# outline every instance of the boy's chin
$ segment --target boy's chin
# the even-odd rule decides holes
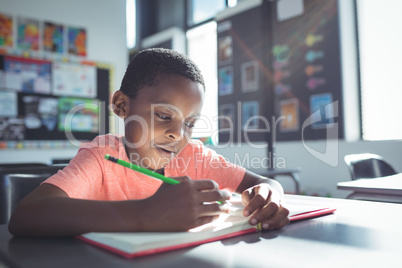
[[[152,165],[152,167],[150,167],[151,170],[152,168],[155,172],[159,170],[162,170],[170,163],[171,159],[165,158],[161,158],[160,157],[159,162],[155,162],[157,163],[156,165]]]

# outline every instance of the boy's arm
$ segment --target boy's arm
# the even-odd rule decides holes
[[[119,201],[98,201],[69,198],[66,193],[56,186],[44,183],[22,200],[13,213],[9,223],[9,229],[11,233],[17,236],[46,237],[79,235],[88,232],[121,232],[144,231],[183,231],[212,221],[224,208],[215,203],[209,204],[202,204],[205,202],[224,201],[230,198],[230,193],[219,190],[217,184],[209,180],[192,181],[187,177],[178,177],[181,183],[176,185],[163,184],[154,195],[147,199]]]
[[[266,183],[268,184],[274,189],[280,193],[283,198],[284,193],[283,189],[280,183],[275,180],[264,177],[254,173],[250,171],[246,171],[244,176],[241,182],[236,190],[237,193],[243,193],[243,191],[261,183]]]
[[[284,193],[282,186],[276,181],[272,179],[266,178],[249,171],[246,171],[242,181],[235,191],[242,194],[242,201],[245,207],[243,212],[244,216],[250,216],[249,222],[254,225],[260,224],[263,229],[279,229],[288,224],[289,222],[288,215],[290,211],[283,206]]]

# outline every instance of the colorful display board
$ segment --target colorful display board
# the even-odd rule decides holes
[[[84,99],[64,97],[59,99],[58,106],[59,113],[58,116],[58,131],[69,131],[86,132],[97,133],[99,130],[99,115],[100,107],[97,100],[91,99]]]
[[[264,38],[265,34],[264,23],[265,18],[262,6],[257,6],[231,16],[218,20],[217,31],[218,49],[218,93],[219,119],[219,143],[254,141],[266,141],[270,135],[266,119],[266,115],[270,113],[271,106],[266,104],[269,99],[268,84],[264,73],[267,68],[264,54],[266,41]]]
[[[52,21],[43,21],[23,16],[0,13],[0,50],[8,54],[18,56],[53,59],[54,60],[67,59],[77,61],[88,56],[87,47],[87,31],[84,27],[65,25],[61,23]]]
[[[50,82],[51,80],[51,62],[43,60],[31,59],[18,57],[6,56],[4,59],[4,73],[3,77],[4,81],[3,85],[6,89],[19,91],[24,92],[46,94],[50,94],[51,88]]]
[[[338,132],[337,138],[343,139],[342,84],[340,56],[339,25],[337,0],[327,0],[260,1],[258,5],[238,11],[231,10],[228,16],[217,15],[218,63],[218,100],[220,121],[219,126],[219,142],[267,141],[271,145],[276,141],[308,140],[326,139],[328,129],[336,128]]]
[[[0,148],[32,148],[43,146],[47,148],[57,147],[62,148],[68,146],[66,132],[70,132],[76,140],[90,140],[98,135],[109,131],[109,112],[107,108],[109,104],[110,82],[109,69],[84,64],[46,61],[23,58],[12,56],[0,56],[0,106]]]
[[[96,97],[97,90],[96,79],[96,67],[88,65],[78,65],[73,63],[55,62],[53,65],[53,70],[52,89],[54,95],[63,96],[91,97],[92,98]]]
[[[338,131],[338,138],[343,138],[342,108],[342,84],[340,55],[339,22],[337,0],[331,0],[321,1],[317,0],[273,1],[270,6],[272,17],[271,24],[272,40],[270,50],[271,55],[270,66],[273,73],[273,78],[275,117],[280,119],[276,137],[279,141],[310,139],[327,139],[327,129],[333,128],[337,123]]]

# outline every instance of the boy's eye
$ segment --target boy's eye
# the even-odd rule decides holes
[[[171,117],[167,115],[156,113],[154,114],[158,115],[156,116],[163,120],[169,120]]]
[[[189,122],[185,122],[185,126],[189,127],[190,128],[194,128],[195,124],[195,120],[194,122],[190,121]]]

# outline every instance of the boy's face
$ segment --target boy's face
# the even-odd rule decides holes
[[[154,170],[160,169],[166,166],[170,161],[174,157],[187,145],[192,133],[192,128],[200,114],[204,97],[204,91],[202,85],[180,76],[167,76],[156,86],[140,88],[137,97],[128,101],[128,116],[125,120],[125,127],[126,149],[128,157],[132,162],[141,166]]]

